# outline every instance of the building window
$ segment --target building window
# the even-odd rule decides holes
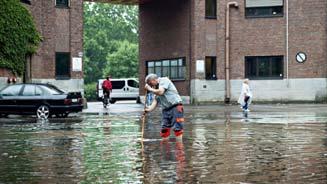
[[[211,18],[214,19],[217,17],[217,0],[206,0],[205,3],[205,17],[209,19]]]
[[[69,0],[56,0],[56,7],[64,8],[68,8],[69,6]]]
[[[245,58],[245,76],[246,78],[255,79],[283,79],[283,56],[248,56],[246,57]]]
[[[21,2],[27,4],[31,5],[31,1],[29,0],[21,0]]]
[[[170,79],[177,80],[184,80],[185,78],[185,59],[183,58],[179,58],[175,59],[168,59],[164,60],[148,61],[146,62],[147,74],[154,73],[158,75],[160,77],[169,77]]]
[[[70,76],[70,53],[66,53],[58,52],[56,54],[56,78],[62,79],[69,78]]]
[[[264,17],[279,17],[283,16],[283,0],[246,0],[245,12],[245,16],[249,18]]]
[[[206,80],[215,80],[217,79],[216,68],[217,64],[216,66],[216,57],[206,57],[205,60],[205,74]]]

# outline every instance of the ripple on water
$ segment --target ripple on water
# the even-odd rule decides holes
[[[209,112],[200,111],[186,114],[185,132],[183,141],[177,141],[173,137],[167,141],[162,141],[158,133],[160,126],[160,117],[158,112],[150,114],[145,124],[145,139],[141,145],[141,124],[139,116],[101,115],[89,115],[81,117],[62,120],[55,119],[43,122],[21,119],[17,121],[10,119],[0,123],[0,183],[137,183],[280,183],[327,183],[327,114],[321,113],[316,115],[311,113],[306,114],[288,113],[286,118],[284,113],[253,113],[246,117],[241,113]]]

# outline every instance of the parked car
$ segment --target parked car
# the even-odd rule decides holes
[[[123,100],[136,100],[137,103],[140,103],[139,88],[139,83],[137,79],[133,78],[124,78],[120,79],[109,79],[112,83],[112,92],[110,95],[110,103],[115,103],[116,101]],[[97,85],[97,97],[99,101],[102,101],[103,93],[102,84],[105,79],[99,79]]]
[[[46,119],[54,115],[58,117],[67,117],[69,113],[78,112],[82,111],[83,107],[83,101],[82,97],[81,92],[71,92],[67,93],[53,85],[49,84],[16,84],[7,86],[0,90],[0,116],[7,116],[10,114],[26,114],[35,115],[39,118]]]

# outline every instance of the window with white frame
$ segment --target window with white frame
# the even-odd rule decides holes
[[[266,17],[278,17],[283,16],[283,0],[245,0],[245,15],[247,18]]]
[[[151,61],[147,61],[146,64],[147,74],[153,73],[156,74],[160,77],[169,77],[170,79],[177,80],[184,80],[185,78],[185,58],[176,58],[174,59],[168,59]]]

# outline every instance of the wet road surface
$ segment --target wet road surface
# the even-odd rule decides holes
[[[0,119],[0,183],[173,183],[320,183],[325,184],[327,180],[327,105],[262,105],[252,106],[250,114],[243,114],[237,106],[185,106],[185,113],[186,122],[183,141],[176,141],[173,135],[168,141],[161,141],[158,132],[160,128],[160,110],[150,114],[146,117],[144,141],[141,141],[141,117],[142,105],[134,104],[116,104],[111,106],[109,110],[101,109],[99,114],[93,109],[79,115],[71,116],[66,119],[51,119],[47,121],[37,121],[30,117],[18,117],[14,116],[4,119]]]

